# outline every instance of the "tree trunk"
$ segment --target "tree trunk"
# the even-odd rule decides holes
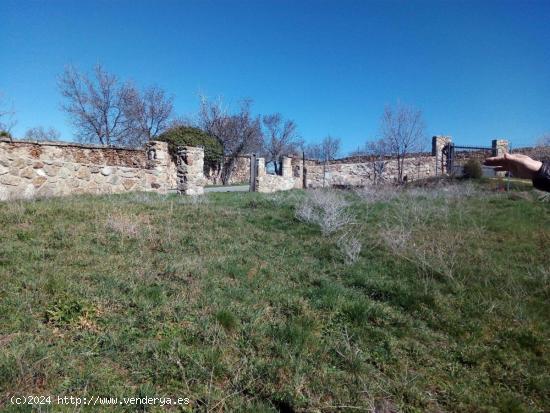
[[[233,172],[233,167],[235,163],[236,159],[236,157],[231,157],[226,161],[225,161],[223,165],[221,174],[222,184],[224,185],[228,185],[230,179]]]

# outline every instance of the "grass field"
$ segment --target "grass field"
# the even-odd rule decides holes
[[[270,411],[484,412],[550,412],[550,203],[541,201],[530,191],[496,194],[482,188],[472,194],[431,196],[423,191],[369,201],[353,193],[343,193],[356,220],[353,232],[363,246],[357,261],[346,264],[332,237],[323,235],[318,227],[295,219],[295,206],[306,196],[302,190],[276,194],[224,193],[197,198],[135,194],[93,197],[87,196],[0,204],[0,411],[30,411],[30,407],[10,404],[13,395],[144,397],[149,396],[189,397],[191,403],[170,410],[266,412]],[[409,214],[407,250],[391,249],[391,235],[399,233],[398,214],[404,204]],[[105,411],[105,407],[42,406],[41,411]],[[139,411],[165,411],[166,407],[140,406]],[[108,411],[135,411],[138,407],[125,405]],[[456,248],[430,249],[433,241]]]

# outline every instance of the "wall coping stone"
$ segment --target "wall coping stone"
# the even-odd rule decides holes
[[[143,148],[133,148],[116,146],[110,145],[88,144],[83,144],[75,142],[63,141],[38,141],[16,140],[11,140],[5,137],[1,137],[0,142],[11,143],[9,144],[36,145],[47,146],[68,147],[72,147],[88,149],[109,149],[113,150],[134,151],[143,151]]]

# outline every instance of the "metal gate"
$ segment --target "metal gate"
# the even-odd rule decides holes
[[[459,146],[451,143],[443,147],[443,154],[446,160],[446,169],[448,174],[456,176],[462,176],[464,164],[471,159],[475,159],[479,161],[482,166],[483,175],[488,177],[495,176],[494,168],[483,165],[485,159],[492,156],[496,156],[496,152],[495,148],[491,147]]]

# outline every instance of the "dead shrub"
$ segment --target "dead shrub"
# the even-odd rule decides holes
[[[301,221],[318,225],[325,236],[332,234],[346,227],[355,223],[355,218],[348,210],[349,202],[345,200],[343,196],[332,190],[313,190],[308,192],[305,198],[298,205],[296,211],[296,218]]]
[[[324,236],[334,236],[336,244],[346,263],[347,264],[352,264],[358,259],[362,246],[360,241],[352,233],[352,228],[357,231],[358,228],[355,215],[349,211],[350,204],[339,192],[332,190],[318,190],[308,191],[305,197],[297,203],[295,214],[296,218],[301,221],[319,226]]]
[[[403,192],[402,188],[392,185],[370,185],[362,187],[356,189],[355,192],[363,201],[367,203],[384,202],[389,202],[401,196]]]
[[[464,204],[455,207],[447,200],[436,202],[423,202],[410,198],[404,198],[390,207],[385,218],[380,225],[380,238],[387,248],[394,254],[416,264],[426,273],[432,272],[451,279],[455,278],[456,272],[464,256],[472,252],[471,247],[472,240],[479,239],[482,228],[469,218]],[[455,226],[461,229],[456,231]]]
[[[346,264],[350,265],[356,262],[359,257],[361,251],[362,245],[360,241],[354,236],[348,233],[347,233],[337,238],[337,245],[343,257]]]

